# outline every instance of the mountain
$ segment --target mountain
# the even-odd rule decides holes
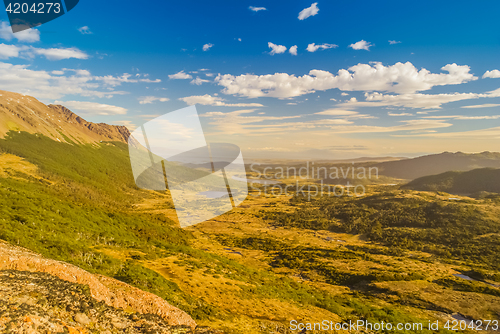
[[[384,162],[373,165],[378,168],[381,175],[403,179],[412,180],[425,176],[438,174],[450,171],[467,171],[479,168],[500,168],[500,153],[496,152],[485,152],[473,154],[469,154],[460,152],[453,153],[449,152],[443,152],[445,153],[423,156],[415,158],[396,161]]]
[[[423,191],[441,191],[456,194],[472,194],[484,192],[500,193],[500,169],[484,168],[463,172],[451,171],[435,175],[422,177],[414,180],[403,187],[405,188]]]
[[[9,131],[23,131],[34,134],[34,133],[41,134],[60,142],[73,143],[79,144],[92,143],[103,141],[118,141],[126,143],[130,134],[129,130],[124,126],[115,126],[102,123],[96,124],[97,123],[88,122],[65,107],[58,105],[46,105],[34,98],[26,95],[4,91],[0,91],[0,137],[4,137]]]

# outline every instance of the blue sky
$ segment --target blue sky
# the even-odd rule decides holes
[[[408,156],[446,151],[497,151],[500,135],[500,31],[497,17],[500,7],[499,1],[486,1],[476,4],[466,1],[421,1],[417,2],[383,1],[316,2],[306,1],[191,1],[177,2],[151,1],[144,4],[130,1],[82,1],[71,12],[35,29],[12,35],[5,12],[0,19],[0,88],[35,96],[45,103],[61,103],[90,121],[128,125],[131,129],[154,117],[196,103],[208,140],[237,143],[248,157],[259,158],[332,159],[379,155]]]

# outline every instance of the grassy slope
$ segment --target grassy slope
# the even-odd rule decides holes
[[[131,176],[126,146],[119,143],[103,143],[99,148],[58,143],[44,137],[22,133],[14,133],[0,141],[1,151],[22,157],[39,168],[36,175],[13,169],[8,172],[9,178],[0,178],[0,195],[3,202],[0,230],[0,238],[36,251],[50,257],[76,264],[90,271],[112,276],[159,295],[191,314],[200,323],[219,327],[235,333],[266,333],[290,319],[333,320],[363,318],[396,322],[433,318],[426,308],[454,312],[443,301],[431,300],[436,296],[424,297],[420,303],[399,306],[412,299],[402,292],[400,300],[385,301],[386,297],[394,294],[394,284],[387,283],[395,279],[400,282],[437,285],[431,281],[443,274],[421,275],[435,267],[441,268],[449,277],[450,267],[441,263],[429,265],[425,256],[415,264],[405,256],[392,254],[388,248],[376,247],[359,240],[345,244],[351,248],[340,249],[318,237],[306,234],[310,227],[276,227],[280,220],[268,219],[270,212],[291,212],[312,208],[308,204],[285,200],[276,202],[263,198],[249,200],[251,207],[240,208],[188,231],[180,229],[164,214],[172,211],[165,194],[136,189]],[[490,312],[491,291],[470,291],[486,287],[477,282],[463,292],[484,298],[485,312]],[[455,293],[454,282],[441,283],[450,293]],[[238,249],[246,256],[228,254],[227,247]],[[399,279],[396,272],[405,270],[409,273]],[[332,231],[333,238],[343,238]]]

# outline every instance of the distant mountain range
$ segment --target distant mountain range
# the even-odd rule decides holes
[[[451,171],[436,175],[422,177],[412,181],[403,187],[405,188],[423,191],[441,191],[456,194],[469,195],[484,192],[500,193],[500,169],[482,168],[464,172]]]
[[[485,152],[473,154],[469,154],[460,152],[455,153],[445,152],[444,153],[424,156],[415,158],[396,161],[391,161],[379,163],[374,165],[379,168],[380,175],[402,179],[413,180],[425,176],[439,174],[450,171],[467,171],[480,168],[500,168],[500,153],[496,152]]]
[[[42,134],[57,141],[80,144],[93,143],[101,141],[116,141],[127,142],[130,132],[125,126],[115,126],[102,123],[96,124],[97,123],[88,122],[65,107],[58,105],[46,105],[34,98],[26,95],[4,91],[0,91],[0,137],[4,137],[9,131],[24,131],[30,133],[37,133]]]

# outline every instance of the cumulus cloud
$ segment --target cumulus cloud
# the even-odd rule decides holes
[[[249,6],[249,10],[256,12],[268,10],[266,9],[268,8],[262,7]]]
[[[0,38],[5,40],[10,41],[15,38],[20,42],[25,42],[29,43],[38,42],[40,39],[40,32],[36,29],[28,29],[18,32],[14,34],[9,24],[4,21],[0,22]]]
[[[269,42],[268,43],[268,47],[272,49],[269,53],[272,55],[277,54],[281,54],[285,52],[286,52],[287,48],[285,46],[281,45],[277,45],[273,43]]]
[[[214,46],[213,44],[209,43],[205,44],[204,44],[202,49],[204,50],[202,51],[207,51]]]
[[[335,48],[339,46],[335,44],[330,44],[326,43],[319,45],[314,44],[316,43],[312,43],[308,45],[309,46],[305,49],[309,52],[314,52],[318,50],[319,49],[326,49]]]
[[[122,115],[127,113],[127,109],[120,107],[112,105],[98,103],[94,102],[80,101],[57,101],[54,103],[63,105],[69,109],[78,111],[83,114],[90,115]]]
[[[219,97],[209,95],[209,94],[197,96],[191,96],[180,98],[178,99],[185,102],[189,105],[199,104],[204,105],[218,106],[235,107],[263,107],[263,105],[258,103],[226,103],[225,100]]]
[[[290,47],[289,52],[291,54],[296,56],[297,54],[297,45],[293,45],[295,46]]]
[[[78,49],[79,48],[52,48],[48,49],[36,48],[31,48],[35,54],[45,56],[49,60],[58,60],[74,58],[79,59],[87,59],[90,57],[86,53]]]
[[[490,71],[486,71],[483,75],[482,78],[500,78],[500,71],[495,69],[495,70]]]
[[[192,79],[192,76],[190,74],[186,73],[183,70],[179,72],[168,76],[171,79]]]
[[[401,41],[391,40],[388,41],[390,45],[398,44],[402,42]]]
[[[311,6],[302,10],[299,14],[298,17],[299,20],[304,20],[312,16],[318,15],[319,9],[317,6],[318,2],[311,4]]]
[[[432,73],[425,69],[418,70],[411,62],[399,63],[389,66],[384,66],[381,62],[366,64],[359,64],[346,69],[340,69],[336,75],[324,70],[312,70],[307,74],[299,77],[285,73],[279,73],[263,75],[246,74],[235,76],[228,74],[216,76],[215,82],[224,87],[223,94],[236,95],[254,98],[266,96],[280,98],[289,98],[299,96],[317,91],[322,91],[337,88],[343,91],[384,91],[405,94],[428,90],[435,86],[459,84],[478,79],[470,73],[470,67],[466,65],[448,64],[441,69],[449,73]]]
[[[82,34],[86,35],[87,34],[92,34],[92,33],[89,27],[88,26],[85,26],[78,28],[78,31]]]
[[[165,102],[169,101],[169,98],[160,97],[150,96],[144,96],[138,98],[140,104],[151,104],[156,101],[163,102]]]
[[[190,83],[194,85],[202,85],[204,83],[209,82],[211,81],[204,79],[199,78],[201,77],[196,77],[196,79],[192,80]]]
[[[369,42],[362,40],[350,45],[349,46],[349,47],[355,50],[368,50],[369,52],[369,48],[374,45]]]

